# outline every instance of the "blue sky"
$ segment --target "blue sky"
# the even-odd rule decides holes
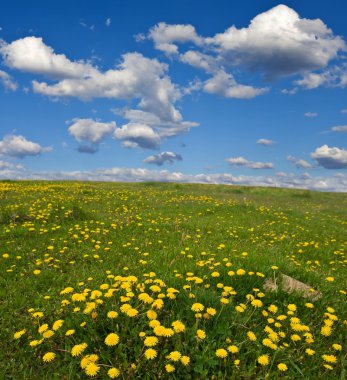
[[[150,180],[300,187],[320,190],[347,191],[347,26],[345,19],[347,3],[340,1],[227,1],[118,1],[106,2],[85,1],[35,2],[13,1],[4,6],[0,15],[0,178],[119,180],[135,181]]]

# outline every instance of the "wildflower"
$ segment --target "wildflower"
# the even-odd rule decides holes
[[[209,315],[214,316],[216,313],[216,309],[209,307],[211,308],[207,308],[207,310],[206,310]]]
[[[24,329],[20,331],[14,333],[13,337],[15,338],[13,339],[20,339],[20,337],[26,333],[26,329]]]
[[[117,368],[113,367],[114,368],[110,368],[107,373],[110,378],[112,379],[116,378],[120,375],[120,371]]]
[[[97,375],[100,369],[100,366],[93,362],[88,363],[85,369],[85,372],[87,375],[92,377]]]
[[[107,317],[111,319],[113,319],[118,317],[118,313],[115,311],[110,311],[107,313]]]
[[[39,340],[36,340],[30,341],[29,345],[31,346],[29,347],[35,347],[39,345],[43,342],[43,339]]]
[[[226,350],[224,349],[217,349],[215,353],[217,357],[222,358],[226,358],[228,354]]]
[[[250,331],[248,333],[247,331],[247,336],[250,341],[256,341],[257,339],[255,334],[253,333],[255,332]]]
[[[134,317],[138,315],[138,311],[136,309],[132,308],[126,311],[126,315],[129,317]]]
[[[342,346],[339,344],[333,344],[332,347],[334,350],[341,351],[342,350]]]
[[[297,308],[295,304],[289,304],[287,307],[289,311],[293,311],[293,312],[297,310]]]
[[[238,347],[234,345],[232,345],[228,347],[228,351],[233,354],[238,353],[239,351]]]
[[[118,344],[119,340],[119,336],[115,333],[110,333],[105,339],[105,341],[104,341],[107,346],[114,346]]]
[[[151,360],[153,360],[157,355],[157,351],[151,348],[150,348],[146,350],[144,354],[146,358],[146,359]]]
[[[40,326],[38,330],[39,333],[41,334],[47,330],[48,330],[48,324],[44,324]]]
[[[333,282],[335,280],[334,277],[328,277],[325,279],[329,282]]]
[[[63,325],[64,321],[62,320],[59,320],[55,321],[52,327],[53,330],[56,331]]]
[[[288,368],[287,365],[283,363],[279,363],[277,366],[277,367],[279,370],[284,372],[287,371]]]
[[[181,321],[177,320],[177,321],[172,322],[171,326],[172,326],[175,332],[178,333],[185,331],[185,326]]]
[[[178,351],[172,351],[167,357],[167,359],[171,360],[175,362],[180,360],[181,356],[181,353]]]
[[[206,338],[206,334],[203,330],[199,329],[197,331],[197,337],[201,340],[205,339]]]
[[[190,358],[187,356],[182,356],[180,360],[181,360],[181,363],[185,366],[187,366],[190,362]]]
[[[54,335],[54,332],[52,330],[48,330],[46,331],[42,334],[43,338],[48,339]]]
[[[309,348],[308,348],[304,351],[308,354],[307,355],[311,356],[315,354],[315,351]]]
[[[257,360],[259,364],[262,364],[260,365],[265,366],[269,364],[269,355],[266,354],[264,355],[259,356]]]
[[[329,363],[336,363],[337,361],[337,360],[336,356],[332,355],[322,355],[323,360]]]
[[[196,312],[200,312],[204,310],[204,306],[200,303],[194,303],[191,308],[192,311]]]
[[[155,346],[158,342],[158,338],[154,336],[150,336],[146,337],[144,341],[144,345],[147,347],[151,347]]]
[[[169,364],[168,364],[165,366],[165,370],[169,373],[170,373],[175,371],[175,367],[173,365]]]
[[[52,352],[46,352],[48,353],[44,354],[42,358],[44,362],[50,362],[54,360],[56,356],[56,354]]]
[[[73,329],[68,330],[65,334],[67,336],[73,335],[75,332],[75,330]]]
[[[257,308],[261,307],[263,304],[261,300],[255,299],[251,302],[252,306],[253,306]]]
[[[269,311],[274,314],[278,311],[278,307],[274,305],[270,305],[268,308]]]
[[[307,303],[304,305],[308,308],[314,308],[314,305],[311,303]]]
[[[332,330],[330,326],[326,325],[321,328],[321,333],[322,335],[327,337],[331,335]]]
[[[155,320],[157,317],[157,313],[153,310],[148,310],[146,314],[148,319],[153,320]]]
[[[87,347],[88,346],[87,343],[83,343],[81,344],[76,345],[72,348],[71,353],[73,357],[78,356],[82,354],[82,353]]]
[[[239,305],[238,304],[235,308],[236,311],[240,313],[242,313],[246,310],[244,308]]]
[[[240,276],[245,275],[246,271],[243,269],[238,269],[236,272],[236,274]]]

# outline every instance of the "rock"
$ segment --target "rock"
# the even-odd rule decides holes
[[[311,299],[312,301],[316,301],[322,297],[322,293],[316,290],[312,289],[312,287],[308,285],[289,276],[282,274],[278,280],[278,282],[270,278],[266,279],[264,283],[264,291],[276,291],[281,290],[287,293],[291,293],[296,292],[302,295],[302,297]]]

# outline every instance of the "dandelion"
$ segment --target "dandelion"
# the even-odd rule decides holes
[[[74,334],[75,332],[75,330],[73,329],[69,329],[71,330],[66,331],[65,335],[68,336],[70,336]]]
[[[120,375],[120,371],[117,368],[113,367],[114,368],[110,368],[107,373],[110,378],[112,379],[116,378]]]
[[[260,308],[263,304],[261,300],[255,299],[251,302],[252,306],[253,306],[257,308]]]
[[[100,366],[93,362],[91,362],[86,366],[85,370],[85,374],[86,372],[87,376],[89,376],[93,377],[97,375],[100,369]]]
[[[334,280],[334,277],[328,277],[327,276],[326,281],[330,282],[334,282],[335,278]]]
[[[287,371],[288,368],[287,365],[283,363],[279,363],[277,366],[277,367],[279,370],[284,372]]]
[[[110,311],[107,313],[107,317],[111,319],[114,319],[118,317],[118,313],[115,311]]]
[[[63,325],[64,321],[62,320],[59,320],[55,321],[52,327],[53,330],[56,331]]]
[[[144,354],[146,358],[146,359],[151,360],[152,360],[157,357],[157,351],[151,348],[150,348],[146,350]]]
[[[238,347],[234,345],[232,345],[228,347],[228,351],[233,354],[238,353],[239,351]]]
[[[52,330],[48,330],[46,331],[42,334],[43,338],[48,339],[54,335],[54,332]]]
[[[247,335],[248,339],[251,341],[256,341],[257,339],[255,334],[253,333],[255,332],[249,331],[248,330]]]
[[[322,355],[323,360],[329,363],[336,363],[337,361],[337,360],[336,356],[332,355]]]
[[[171,360],[175,362],[179,361],[181,357],[181,353],[178,351],[172,351],[167,357],[167,359]]]
[[[215,353],[218,358],[226,358],[228,355],[227,351],[224,349],[217,349]]]
[[[42,358],[44,362],[50,362],[54,360],[56,356],[56,354],[52,352],[46,352],[48,353],[44,354]]]
[[[204,305],[203,305],[200,303],[194,303],[191,308],[192,311],[196,312],[200,312],[204,310]]]
[[[190,363],[190,358],[187,356],[182,356],[180,360],[183,365],[186,366]]]
[[[342,350],[342,346],[340,344],[336,344],[336,343],[332,345],[332,348],[337,351],[341,351]]]
[[[206,338],[206,334],[203,330],[199,329],[197,331],[197,337],[201,340],[205,339]]]
[[[166,372],[171,373],[175,371],[175,367],[173,365],[169,364],[168,363],[165,367]]]
[[[289,304],[287,307],[289,311],[291,311],[295,312],[297,309],[296,305],[294,304]]]
[[[211,307],[208,307],[210,308],[206,308],[208,309],[206,310],[208,314],[212,316],[216,315],[216,309],[215,309]]]
[[[331,327],[327,325],[326,325],[322,327],[321,330],[321,334],[326,337],[330,336],[332,331]]]
[[[82,353],[87,347],[88,346],[87,343],[81,343],[83,344],[79,344],[74,346],[73,347],[71,351],[72,356],[76,357],[77,356],[81,355]]]
[[[311,356],[315,354],[315,351],[309,348],[308,347],[305,351],[307,355]]]
[[[24,329],[20,331],[14,333],[13,337],[15,338],[13,339],[20,339],[22,335],[23,336],[26,332],[26,329]]]
[[[181,321],[177,320],[178,321],[174,321],[171,325],[176,333],[180,333],[184,331],[185,331],[185,326]]]
[[[144,345],[147,347],[152,347],[156,345],[157,345],[158,341],[158,338],[154,336],[149,336],[147,337],[146,337],[144,341]]]
[[[259,356],[257,360],[259,364],[262,364],[260,365],[265,366],[269,364],[269,355],[266,354],[264,355]]]
[[[105,339],[105,341],[104,341],[107,346],[114,346],[118,344],[119,342],[119,336],[115,333],[110,333]]]

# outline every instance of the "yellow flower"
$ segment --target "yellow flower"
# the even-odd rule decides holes
[[[216,309],[215,309],[211,307],[208,307],[210,308],[206,308],[208,309],[206,310],[208,314],[212,316],[216,315]]]
[[[85,373],[89,376],[93,377],[97,375],[100,369],[100,366],[93,362],[89,362],[91,363],[88,363],[85,369]]]
[[[278,309],[278,307],[274,305],[270,305],[268,308],[269,311],[274,314],[277,313]]]
[[[70,336],[74,334],[75,332],[75,330],[73,329],[68,330],[65,334],[66,336]]]
[[[54,360],[56,356],[56,354],[52,352],[46,352],[48,353],[44,354],[42,358],[44,362],[50,362]]]
[[[157,313],[153,310],[148,310],[146,314],[148,319],[152,320],[156,320],[157,316]]]
[[[115,333],[110,333],[105,339],[105,341],[104,341],[107,346],[114,346],[118,344],[119,340],[119,336]]]
[[[107,317],[111,319],[113,319],[118,317],[118,313],[115,311],[110,311],[107,313]]]
[[[332,347],[334,350],[341,351],[342,350],[342,346],[340,344],[336,344],[336,343],[332,345]]]
[[[144,345],[148,347],[152,347],[156,345],[158,342],[158,338],[154,336],[150,336],[146,337],[144,341]]]
[[[238,269],[236,272],[236,274],[240,276],[245,275],[246,271],[242,269]]]
[[[57,330],[63,325],[64,321],[62,320],[58,320],[56,321],[55,321],[52,327],[52,328],[55,332]]]
[[[201,340],[205,339],[206,338],[206,334],[203,330],[199,329],[197,331],[197,337]]]
[[[311,356],[315,354],[315,351],[309,348],[308,348],[304,351],[310,356]]]
[[[14,333],[13,337],[15,338],[13,339],[18,339],[23,335],[26,333],[26,329],[24,329],[20,331]]]
[[[173,365],[169,364],[168,363],[165,367],[166,371],[169,373],[170,373],[175,371],[175,367]]]
[[[286,372],[288,368],[286,364],[283,363],[279,363],[277,366],[279,370],[284,372],[285,370]]]
[[[287,307],[289,311],[296,311],[297,309],[296,305],[294,304],[289,304]]]
[[[46,331],[41,335],[46,339],[48,339],[54,335],[54,332],[52,330],[48,330]]]
[[[145,355],[146,359],[151,360],[153,360],[157,355],[157,351],[151,348],[149,349],[147,349],[144,354]]]
[[[321,328],[321,333],[322,335],[327,337],[331,335],[332,330],[330,326],[326,325]]]
[[[76,357],[77,356],[81,355],[82,353],[87,347],[88,346],[87,343],[84,343],[76,345],[72,348],[71,352],[72,356]]]
[[[233,354],[238,353],[239,351],[238,347],[234,345],[232,345],[228,347],[228,351]]]
[[[311,303],[307,303],[304,305],[308,308],[314,308],[314,305]]]
[[[171,360],[175,362],[180,360],[181,356],[181,353],[178,351],[172,351],[168,356],[167,354],[167,359]]]
[[[325,279],[329,282],[333,282],[335,280],[334,277],[328,277]]]
[[[117,368],[113,367],[114,368],[110,368],[107,373],[108,375],[111,379],[116,378],[120,375],[120,371]]]
[[[228,355],[227,351],[224,349],[217,349],[215,353],[217,357],[222,358],[226,358]]]
[[[47,330],[48,330],[48,324],[44,324],[40,326],[38,330],[39,333],[41,334]]]
[[[257,360],[259,364],[262,364],[260,365],[265,366],[269,364],[269,355],[266,354],[264,355],[259,356]]]
[[[329,363],[336,363],[337,361],[337,360],[336,356],[332,355],[322,355],[323,360]]]
[[[177,321],[172,322],[171,326],[172,326],[175,332],[178,333],[185,331],[185,326],[181,321],[177,320]]]
[[[196,312],[200,312],[204,310],[204,305],[203,305],[200,303],[194,303],[191,308],[192,311]]]
[[[247,336],[250,341],[256,341],[257,339],[255,334],[253,333],[255,332],[250,331],[248,333],[247,331]]]
[[[180,360],[181,360],[181,363],[185,366],[187,366],[190,362],[190,358],[187,356],[182,356]]]
[[[134,317],[138,315],[138,311],[136,309],[132,308],[126,311],[126,315],[129,317]]]

